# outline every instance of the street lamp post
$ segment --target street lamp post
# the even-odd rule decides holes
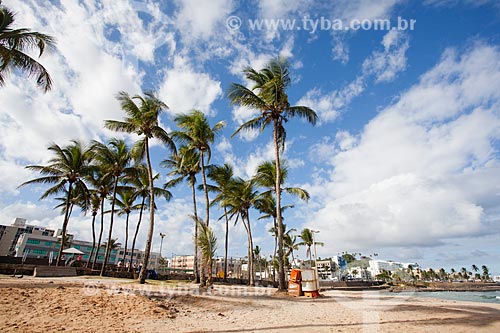
[[[310,230],[312,234],[313,245],[314,253],[315,269],[316,285],[316,289],[319,290],[318,269],[317,264],[316,244],[315,241],[315,233],[319,233],[319,231],[314,230]]]
[[[160,258],[162,258],[162,246],[163,240],[166,235],[166,234],[160,232],[161,241],[160,246]]]

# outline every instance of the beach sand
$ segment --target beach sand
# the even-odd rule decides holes
[[[412,295],[394,295],[382,292],[340,291],[322,291],[323,297],[317,299],[297,298],[275,293],[275,289],[217,285],[207,292],[201,291],[196,285],[183,283],[162,285],[158,284],[139,285],[129,280],[86,278],[40,278],[26,277],[22,278],[2,277],[0,281],[0,332],[53,332],[60,331],[85,332],[322,332],[500,332],[500,305],[419,298]]]

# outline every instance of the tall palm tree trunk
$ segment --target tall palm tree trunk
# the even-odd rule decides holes
[[[251,286],[255,286],[254,276],[253,259],[253,242],[249,217],[248,217],[247,218],[247,222],[246,224],[243,218],[242,219],[243,223],[245,226],[247,232],[248,244],[248,261],[249,281],[249,285]],[[248,210],[247,211],[247,216],[248,216]]]
[[[154,213],[155,208],[154,197],[154,188],[151,163],[149,149],[148,138],[146,135],[145,140],[145,150],[147,165],[149,186],[150,206],[149,204],[150,216],[150,220],[148,236],[146,243],[142,269],[140,270],[139,280],[140,284],[144,284],[147,276],[147,267],[149,260],[151,248],[154,229]]]
[[[200,155],[201,159],[201,169],[202,173],[203,185],[206,203],[206,219],[205,223],[208,227],[209,225],[209,205],[210,205],[208,193],[206,176],[205,172],[204,157],[204,151],[202,150]]]
[[[197,213],[196,194],[195,186],[193,181],[191,184],[192,194],[193,208],[194,212],[193,212],[195,220],[195,243],[193,265],[195,281],[196,283],[200,283],[200,273],[198,259],[198,241],[197,243],[198,237],[198,217]]]
[[[62,228],[62,232],[60,246],[57,257],[56,262],[56,266],[59,266],[59,261],[61,260],[62,256],[62,252],[64,248],[64,246],[66,235],[67,226],[69,221],[70,211],[70,204],[72,192],[72,182],[69,182],[68,192],[67,196],[65,214],[64,220]]]
[[[277,225],[276,218],[273,218],[273,222],[275,230],[274,237],[274,241],[273,258],[273,262],[272,266],[273,272],[273,285],[276,281],[276,277],[275,264],[277,248],[277,236],[278,238],[277,229],[278,228]]]
[[[95,266],[98,256],[101,244],[104,226],[104,206],[105,196],[102,196],[101,201],[101,221],[99,237],[98,239],[97,246],[93,261],[92,266],[92,270],[94,270]]]
[[[134,253],[136,241],[139,230],[141,223],[143,213],[143,209],[145,204],[145,201],[146,197],[143,197],[138,221],[137,224],[133,240],[132,245],[130,260],[130,264],[128,268],[128,272],[130,272],[132,268],[133,262]]]
[[[103,276],[105,271],[111,249],[110,244],[111,246],[112,240],[112,234],[114,219],[115,206],[117,189],[118,180],[118,176],[115,176],[113,193],[111,209],[111,214],[108,238],[105,255],[103,263],[101,269],[100,276]]]
[[[228,233],[229,219],[227,215],[227,209],[224,205],[224,212],[226,221],[225,230],[225,243],[224,262],[224,276],[223,281],[226,282],[227,282],[227,264],[228,244]]]
[[[130,213],[127,213],[126,220],[125,240],[124,249],[123,260],[123,265],[125,265],[126,257],[127,253],[128,239],[128,235],[129,221],[129,217]]]
[[[90,253],[86,264],[85,267],[88,268],[94,252],[95,248],[96,241],[95,228],[95,223],[97,212],[95,212],[94,214],[93,212],[92,227],[92,244],[91,251]]]
[[[278,279],[279,283],[278,287],[278,291],[286,291],[285,278],[285,274],[284,259],[283,255],[284,251],[283,246],[283,227],[281,211],[281,186],[280,182],[281,176],[280,160],[280,156],[278,136],[278,121],[274,119],[274,127],[273,132],[275,155],[276,179],[275,183],[276,201],[276,215],[278,231],[278,262],[279,266]]]

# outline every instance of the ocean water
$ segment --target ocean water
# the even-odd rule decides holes
[[[426,297],[444,299],[448,300],[467,301],[489,303],[493,303],[500,304],[500,291],[471,292],[442,291],[440,292],[417,292],[413,293],[414,296],[421,297]]]

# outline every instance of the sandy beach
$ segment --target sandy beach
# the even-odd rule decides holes
[[[21,278],[3,277],[0,281],[2,311],[0,315],[0,331],[5,332],[48,332],[63,331],[86,332],[232,332],[439,332],[447,331],[460,332],[500,332],[500,305],[419,298],[413,295],[394,295],[376,292],[346,291],[322,291],[323,297],[318,299],[297,298],[275,293],[275,289],[217,285],[207,292],[199,290],[196,285],[183,283],[155,284],[141,285],[125,280],[112,279],[54,278],[48,279],[28,277]]]

